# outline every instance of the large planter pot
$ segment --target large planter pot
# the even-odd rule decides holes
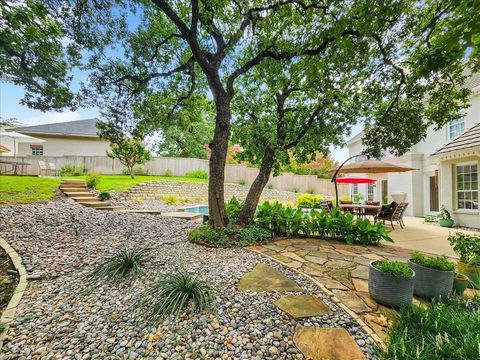
[[[471,265],[465,264],[459,261],[457,264],[457,268],[459,273],[466,275],[469,279],[469,287],[471,287],[476,289],[480,289],[480,266],[478,265]]]
[[[369,274],[368,287],[371,297],[381,304],[393,307],[402,307],[410,305],[412,303],[414,287],[415,271],[410,278],[405,278],[388,274],[377,269],[373,265],[378,261],[372,261],[369,266]]]
[[[453,219],[439,219],[438,222],[441,227],[445,227],[449,228],[453,227],[454,221]]]
[[[469,280],[467,276],[463,274],[459,273],[455,273],[455,275],[453,285],[453,291],[455,294],[462,295],[465,290],[468,286],[469,284]]]
[[[443,297],[449,296],[452,291],[454,278],[454,271],[446,271],[429,268],[409,260],[409,266],[415,273],[414,294],[420,297],[430,298]]]

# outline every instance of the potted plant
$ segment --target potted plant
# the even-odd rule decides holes
[[[469,279],[469,286],[476,288],[480,288],[480,236],[477,236],[459,232],[453,235],[450,235],[448,239],[455,252],[460,257],[460,261],[457,264],[457,269],[459,273],[466,275]]]
[[[451,228],[453,225],[454,224],[454,220],[452,219],[450,214],[448,210],[446,209],[444,205],[442,205],[440,211],[438,215],[438,222],[440,226],[445,227]]]
[[[453,286],[455,265],[448,260],[446,256],[432,257],[428,257],[418,252],[414,252],[409,262],[409,266],[415,273],[414,294],[421,297],[431,298],[440,297],[447,297],[452,291]]]
[[[455,273],[453,285],[453,292],[456,294],[461,295],[469,285],[469,279],[466,275],[456,272]]]
[[[403,307],[411,304],[413,297],[415,273],[406,263],[395,261],[382,260],[384,261],[375,260],[370,263],[369,268],[369,273],[368,288],[371,297],[381,304],[393,307]]]

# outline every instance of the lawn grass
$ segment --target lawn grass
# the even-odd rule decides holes
[[[12,204],[38,202],[47,202],[55,197],[55,190],[59,187],[60,179],[36,177],[32,176],[0,176],[0,204]]]
[[[399,319],[395,323],[389,333],[390,339],[387,349],[383,356],[384,359],[407,360],[417,359],[422,360],[453,359],[457,360],[466,359],[480,359],[480,302],[478,298],[470,300],[458,297],[454,297],[449,300],[434,302],[427,308],[412,306],[401,310]]]
[[[143,182],[163,180],[183,182],[196,183],[206,183],[209,181],[206,179],[192,178],[186,177],[168,176],[137,176],[133,179],[127,175],[101,175],[101,180],[97,186],[97,190],[101,192],[104,191],[111,191],[113,190],[119,192],[127,190],[132,187],[138,184]],[[80,177],[65,177],[68,178],[85,178],[85,175]]]

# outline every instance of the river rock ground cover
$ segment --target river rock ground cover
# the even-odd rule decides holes
[[[345,328],[361,347],[368,358],[376,358],[373,342],[351,318],[331,302],[313,282],[298,274],[246,249],[209,249],[187,242],[187,232],[197,223],[153,215],[107,212],[81,207],[68,199],[44,204],[35,204],[0,207],[0,236],[6,239],[21,255],[30,277],[29,285],[4,344],[0,359],[28,359],[32,358],[53,359],[158,359],[213,358],[228,359],[303,359],[293,342],[296,325]],[[159,324],[151,324],[138,313],[136,304],[142,291],[159,275],[174,270],[181,265],[210,282],[218,291],[218,314],[191,314],[175,320],[167,319]],[[332,314],[296,321],[280,311],[273,303],[281,296],[277,293],[239,291],[237,285],[240,278],[260,262],[268,263],[299,284],[304,292],[317,295],[332,309]],[[150,250],[143,277],[132,286],[107,283],[89,290],[84,276],[96,264],[123,246]],[[132,232],[128,241],[126,234]]]

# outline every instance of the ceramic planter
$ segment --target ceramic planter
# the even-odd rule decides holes
[[[467,276],[463,274],[459,273],[455,273],[455,275],[453,285],[453,292],[456,294],[461,295],[469,285],[469,280]]]
[[[393,307],[402,307],[410,305],[412,303],[414,287],[415,273],[413,270],[413,275],[409,278],[407,278],[396,276],[380,271],[373,266],[377,261],[372,261],[369,266],[369,275],[368,286],[371,297],[381,304]]]
[[[441,227],[445,227],[449,228],[453,227],[454,221],[453,219],[439,219],[438,222]]]
[[[409,260],[409,266],[415,273],[414,294],[420,297],[428,298],[445,297],[449,296],[452,291],[454,278],[454,271],[446,271],[434,269],[421,265]]]
[[[476,289],[480,289],[480,265],[470,265],[463,263],[459,261],[457,264],[457,268],[459,273],[466,275],[469,279],[469,287],[475,288]]]

